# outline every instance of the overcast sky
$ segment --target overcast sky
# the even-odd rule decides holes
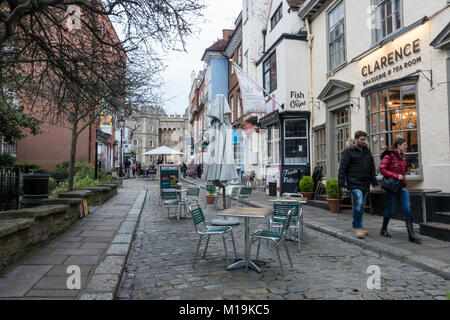
[[[166,61],[167,68],[163,75],[165,84],[165,93],[164,98],[170,100],[163,106],[168,113],[172,113],[183,114],[188,104],[189,93],[191,85],[191,77],[192,71],[197,72],[203,68],[204,64],[201,59],[206,48],[210,46],[219,38],[221,38],[223,29],[234,29],[234,23],[239,14],[242,9],[242,0],[204,0],[208,6],[204,12],[206,23],[198,26],[201,30],[201,32],[189,38],[187,42],[187,53],[182,53],[178,52],[168,55]]]

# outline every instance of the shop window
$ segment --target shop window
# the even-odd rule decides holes
[[[374,36],[374,43],[378,42],[400,29],[402,25],[402,13],[401,0],[373,0],[374,14],[375,29]]]
[[[269,92],[271,92],[277,89],[277,73],[276,56],[276,52],[275,52],[270,55],[270,57],[264,62],[263,67],[264,89]]]
[[[315,138],[315,166],[318,167],[323,167],[322,172],[325,177],[326,175],[326,164],[327,166],[326,157],[326,128],[321,128],[323,129],[316,130],[314,134]]]
[[[408,144],[408,149],[406,154],[406,158],[408,166],[407,177],[411,178],[422,176],[420,161],[418,117],[416,94],[416,84],[394,87],[373,92],[367,96],[368,112],[369,142],[376,163],[377,173],[379,172],[380,157],[381,153],[392,145],[397,137],[401,137],[405,139]]]
[[[346,59],[345,54],[345,13],[344,2],[339,3],[333,10],[328,13],[328,44],[329,66],[329,70],[333,70],[335,69],[344,63]]]
[[[273,126],[269,127],[267,131],[268,137],[267,146],[268,150],[267,155],[268,155],[268,159],[267,163],[270,164],[280,164],[280,124],[278,123]]]
[[[285,135],[284,139],[285,153],[285,161],[284,161],[286,165],[306,165],[308,162],[308,124],[306,119],[302,120],[285,120]]]
[[[281,3],[274,13],[272,17],[271,18],[271,29],[273,30],[274,28],[278,23],[281,20],[282,16],[282,3]]]

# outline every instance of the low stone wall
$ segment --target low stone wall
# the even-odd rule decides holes
[[[74,213],[74,210],[71,210],[69,205],[64,205],[46,205],[30,208],[0,212],[0,270],[13,263],[39,245],[53,238],[58,234],[64,231],[75,221],[79,219],[78,212]]]
[[[33,208],[27,208],[0,212],[0,272],[8,266],[14,263],[32,250],[55,237],[59,234],[67,230],[71,225],[84,216],[84,211],[83,200],[87,200],[89,206],[101,205],[116,194],[119,181],[111,184],[107,184],[88,190],[76,190],[59,194],[59,199],[50,199],[42,200],[41,205]]]

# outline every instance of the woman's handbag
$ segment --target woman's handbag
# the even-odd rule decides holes
[[[380,187],[386,191],[387,192],[392,193],[396,193],[399,191],[400,183],[401,181],[398,179],[396,179],[388,177],[383,177],[382,181],[380,183]],[[396,160],[393,158],[392,158],[394,162],[395,167],[396,167],[400,175],[400,171],[397,164]]]

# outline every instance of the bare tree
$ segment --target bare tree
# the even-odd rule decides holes
[[[131,113],[134,106],[139,105],[157,104],[159,97],[158,90],[161,85],[160,72],[164,67],[156,51],[160,49],[169,50],[184,50],[186,37],[193,32],[192,26],[200,16],[204,6],[196,0],[133,0],[129,1],[41,0],[0,0],[0,43],[2,50],[0,65],[2,72],[20,74],[23,80],[19,88],[22,103],[28,106],[29,112],[39,115],[49,122],[65,126],[69,123],[72,135],[69,182],[69,189],[72,189],[77,140],[82,131],[97,120],[100,114]],[[119,38],[110,21],[115,22],[118,27]]]

